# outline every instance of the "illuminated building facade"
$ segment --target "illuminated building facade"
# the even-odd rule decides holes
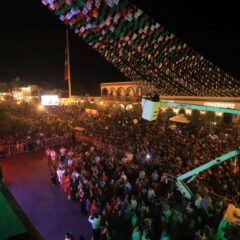
[[[134,82],[128,81],[130,82],[119,82],[105,83],[101,83],[101,99],[105,101],[112,102],[116,102],[122,105],[125,105],[131,103],[141,104],[142,95],[152,92],[156,92],[156,89],[151,85],[147,85],[140,82]],[[160,96],[161,101],[167,101],[179,103],[192,104],[207,106],[211,106],[225,108],[236,109],[240,109],[240,97],[198,97],[176,96]],[[185,114],[190,115],[193,111],[190,109],[172,108],[176,115],[180,112],[180,110],[185,112]],[[236,123],[240,123],[240,116],[236,115],[232,115],[232,121]],[[220,117],[224,114],[216,112],[215,114]],[[163,111],[170,107],[161,107]],[[207,112],[200,111],[201,114],[205,114]]]
[[[17,87],[13,89],[12,94],[14,99],[18,101],[24,100],[25,101],[29,101],[33,99],[34,98],[38,99],[42,92],[42,88],[41,88],[37,85],[29,85],[25,87]]]
[[[119,82],[105,83],[101,83],[101,96],[103,100],[115,101],[120,102],[140,102],[142,97],[142,95],[156,90],[154,86],[149,84],[145,84],[141,82],[138,82],[130,81],[128,82]]]

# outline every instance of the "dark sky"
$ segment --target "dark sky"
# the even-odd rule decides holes
[[[0,28],[0,80],[9,80],[18,77],[31,83],[35,83],[48,84],[52,87],[64,87],[64,80],[63,82],[64,71],[65,25],[41,3],[41,0],[26,0],[24,1],[14,0],[1,1]],[[240,20],[240,16],[237,12],[238,8],[229,1],[224,4],[219,3],[214,6],[210,6],[200,0],[197,6],[195,2],[192,6],[181,0],[181,4],[176,5],[175,1],[168,1],[164,5],[158,6],[160,1],[156,0],[136,0],[135,3],[141,8],[169,30],[200,53],[233,76],[240,79],[240,30],[239,26]],[[100,90],[99,84],[102,82],[122,81],[127,79],[76,36],[74,33],[70,33],[70,44],[72,76],[73,95],[87,93],[92,95],[99,94]]]

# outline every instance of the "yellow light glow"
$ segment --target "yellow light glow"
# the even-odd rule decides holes
[[[127,109],[128,111],[133,109],[133,105],[132,104],[128,104],[126,107],[126,111]]]
[[[101,100],[99,104],[102,105],[105,103],[102,101]]]
[[[24,87],[20,88],[24,91],[25,90],[30,90],[32,88],[28,86],[29,87]]]
[[[177,114],[178,114],[179,110],[180,109],[174,108],[173,107],[173,112]]]
[[[200,111],[200,114],[206,114],[206,111]]]
[[[45,109],[44,108],[42,105],[41,105],[39,105],[38,108],[40,111]]]
[[[125,109],[125,106],[122,104],[117,105],[123,109]]]
[[[186,114],[190,115],[192,112],[192,110],[190,109],[186,109]]]
[[[223,112],[216,112],[216,115],[221,117],[223,114]]]

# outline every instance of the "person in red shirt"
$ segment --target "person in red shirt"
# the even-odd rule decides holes
[[[63,190],[67,195],[69,200],[71,199],[71,190],[69,177],[67,172],[65,172],[62,177],[61,182],[61,186]]]

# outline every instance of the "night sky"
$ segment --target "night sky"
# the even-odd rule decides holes
[[[0,38],[0,81],[9,81],[15,77],[19,77],[29,83],[34,83],[56,88],[64,88],[64,59],[65,37],[65,25],[38,0],[27,0],[23,1],[17,0],[7,0],[1,2],[0,27],[1,27]],[[210,6],[201,1],[197,4],[193,0],[191,6],[184,1],[176,5],[173,1],[168,1],[163,5],[159,6],[160,1],[154,0],[135,0],[134,2],[147,13],[190,46],[208,59],[213,62],[235,78],[240,79],[240,62],[239,58],[240,52],[240,14],[238,14],[238,7],[229,1],[224,4],[218,3],[214,6]],[[70,46],[73,95],[78,95],[88,93],[92,95],[100,94],[100,88],[99,84],[102,82],[112,82],[128,80],[109,63],[108,63],[72,32],[70,32]]]

